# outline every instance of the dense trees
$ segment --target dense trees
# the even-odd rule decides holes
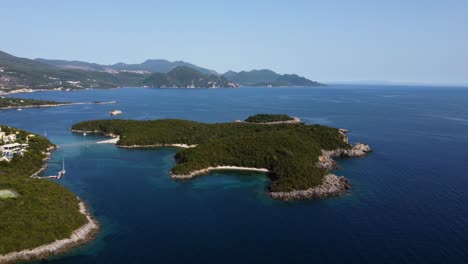
[[[177,165],[171,170],[176,174],[184,174],[211,166],[226,165],[263,168],[270,169],[272,182],[269,188],[273,191],[287,191],[295,189],[306,189],[319,184],[326,171],[315,166],[322,149],[346,148],[351,146],[343,142],[342,138],[337,129],[318,125],[292,124],[266,125],[251,123],[236,123],[204,124],[191,121],[171,119],[167,120],[140,121],[124,120],[102,120],[82,122],[74,125],[71,129],[86,131],[98,131],[102,133],[111,133],[120,135],[119,145],[127,146],[140,145],[173,144],[197,144],[197,147],[183,150],[176,154]]]
[[[34,138],[29,136],[29,148],[24,156],[16,155],[11,162],[0,161],[0,189],[12,189],[21,194],[16,198],[0,199],[0,254],[32,248],[64,238],[69,237],[73,231],[85,223],[87,218],[79,212],[77,199],[75,195],[59,184],[46,180],[34,179],[29,176],[41,168],[48,147],[52,145],[48,140],[35,134]],[[25,142],[28,132],[7,127],[1,126],[2,130],[11,133],[19,132],[17,136],[20,142]]]
[[[293,118],[287,115],[283,114],[257,114],[247,118],[245,121],[247,122],[256,123],[266,123],[271,122],[286,121],[293,120]]]
[[[42,100],[28,99],[15,98],[7,97],[0,97],[0,108],[15,107],[33,106],[48,105],[53,105],[60,104],[60,103],[53,101]]]

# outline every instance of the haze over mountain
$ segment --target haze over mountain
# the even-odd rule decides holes
[[[179,66],[184,66],[188,67],[193,68],[204,74],[218,74],[216,71],[207,69],[187,62],[181,61],[176,61],[172,62],[167,60],[161,59],[151,59],[147,60],[142,63],[138,64],[128,64],[122,62],[110,65],[104,65],[95,63],[91,63],[80,61],[56,60],[52,60],[40,58],[34,60],[62,68],[75,69],[88,70],[105,71],[109,72],[128,71],[139,71],[167,73],[168,72]]]
[[[128,87],[150,86],[155,87],[190,88],[209,88],[236,87],[240,85],[249,86],[317,86],[321,84],[293,74],[280,75],[270,70],[259,70],[236,72],[230,71],[222,75],[213,70],[204,68],[184,61],[169,61],[161,59],[148,60],[139,64],[133,64],[119,63],[108,65],[71,60],[52,60],[40,58],[33,60],[25,58],[20,58],[0,51],[0,90],[34,89],[70,89]]]
[[[229,71],[224,74],[225,77],[232,80],[237,83],[247,86],[305,86],[310,87],[323,85],[319,83],[294,74],[285,74],[281,75],[270,70],[266,69],[260,70],[242,71],[238,73],[233,71]]]

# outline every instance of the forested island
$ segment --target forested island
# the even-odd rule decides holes
[[[49,255],[62,252],[72,247],[83,243],[93,238],[98,229],[98,223],[90,217],[83,202],[79,201],[77,197],[63,186],[51,181],[32,177],[45,169],[45,161],[50,153],[55,147],[49,140],[38,135],[7,126],[0,126],[0,137],[6,137],[3,135],[15,135],[15,143],[28,148],[23,151],[15,153],[14,157],[10,160],[0,160],[0,192],[12,195],[0,195],[0,263],[6,263],[39,258],[43,258]],[[14,145],[0,143],[3,154]]]
[[[177,165],[169,172],[173,179],[188,179],[215,169],[237,169],[265,171],[271,180],[268,190],[272,197],[282,199],[295,199],[328,196],[341,194],[351,186],[345,178],[330,174],[330,170],[334,168],[335,164],[332,158],[345,156],[353,157],[366,155],[370,150],[369,146],[362,144],[350,145],[344,130],[318,125],[308,125],[301,123],[281,123],[267,126],[261,123],[239,122],[208,124],[185,120],[168,119],[164,120],[139,121],[131,120],[101,120],[80,122],[72,126],[72,132],[78,132],[95,133],[118,137],[117,146],[128,148],[173,146],[185,148],[177,153],[175,157]],[[254,116],[246,119],[263,121],[278,120],[292,120],[292,117],[280,115]]]

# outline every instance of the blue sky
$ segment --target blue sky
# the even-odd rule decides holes
[[[350,0],[336,1],[264,0],[208,1],[204,0],[192,1],[105,1],[88,0],[72,1],[47,0],[35,1],[2,1],[0,8],[1,18],[0,49],[18,56],[31,58],[74,59],[107,64],[119,62],[138,63],[151,58],[186,61],[221,72],[231,69],[236,71],[269,68],[281,73],[295,73],[324,82],[349,81],[384,81],[441,84],[468,84],[468,1],[430,1],[418,0],[406,1]]]

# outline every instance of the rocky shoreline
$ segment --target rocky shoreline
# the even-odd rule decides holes
[[[323,177],[323,181],[321,185],[304,190],[296,190],[284,192],[269,192],[270,197],[275,199],[288,200],[292,200],[305,199],[327,197],[332,196],[336,196],[340,195],[352,187],[346,178],[342,176],[338,176],[334,174],[328,174]]]
[[[342,194],[351,188],[351,185],[345,177],[329,173],[323,177],[322,184],[303,190],[295,190],[283,192],[268,192],[271,198],[284,200],[290,200],[337,196]],[[368,144],[357,143],[350,148],[342,148],[331,150],[322,150],[322,155],[318,157],[316,164],[317,167],[326,169],[330,171],[337,168],[337,164],[334,158],[355,157],[363,157],[372,151]],[[266,173],[270,171],[265,168],[260,168],[244,167],[224,165],[225,166],[210,167],[193,171],[187,174],[176,174],[172,172],[169,173],[172,179],[181,180],[191,179],[200,175],[207,174],[211,171],[216,170],[236,170],[264,172]],[[131,145],[133,146],[116,145],[121,148],[141,148],[164,147],[169,147],[192,148],[198,145],[176,144],[154,144],[152,145]],[[76,133],[94,133],[116,138],[119,136],[112,134],[106,134],[100,131],[92,131],[70,130]],[[347,134],[348,130],[339,128],[338,132],[342,137],[343,142],[348,144],[349,140]],[[293,123],[300,123],[301,121],[298,117],[293,120],[285,121],[279,121],[282,125],[286,122]],[[278,124],[277,122],[263,123],[264,124]],[[246,123],[245,121],[236,121]]]
[[[82,202],[78,197],[80,212],[87,217],[88,222],[73,232],[70,237],[61,240],[57,240],[49,244],[43,245],[32,249],[28,249],[17,252],[12,252],[5,255],[0,255],[0,263],[12,263],[20,261],[28,261],[28,260],[44,258],[48,256],[65,252],[72,248],[86,243],[94,239],[100,228],[98,221],[93,218],[90,213],[84,202]]]

